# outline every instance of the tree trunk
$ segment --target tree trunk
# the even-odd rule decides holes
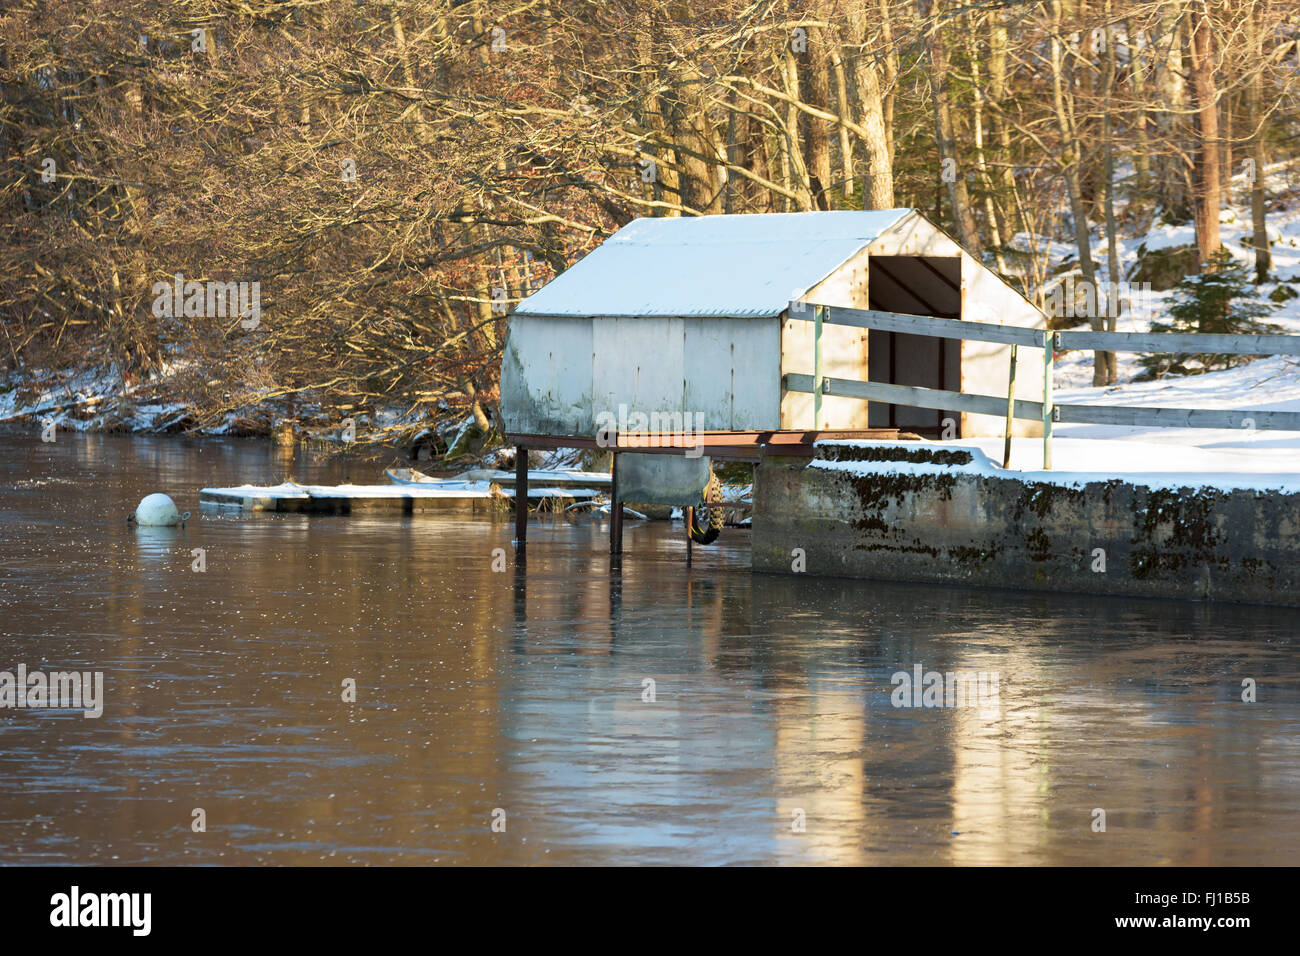
[[[1104,211],[1107,237],[1109,288],[1104,311],[1104,324],[1107,331],[1116,331],[1118,317],[1122,307],[1120,292],[1123,279],[1117,245],[1117,227],[1114,199],[1114,136],[1113,121],[1114,89],[1116,78],[1116,58],[1113,33],[1110,26],[1111,0],[1106,0],[1104,7],[1105,58],[1103,120],[1104,161],[1103,165]],[[1117,380],[1117,358],[1113,351],[1097,352],[1097,361],[1104,369],[1105,384],[1114,384]],[[1102,300],[1098,295],[1098,307]]]
[[[883,67],[883,94],[881,98],[882,112],[889,166],[892,172],[894,156],[894,109],[895,91],[899,67],[898,53],[893,40],[890,0],[878,0],[880,34],[883,51],[882,63]],[[850,10],[858,9],[858,4],[849,4]],[[881,78],[879,69],[876,77]]]
[[[774,178],[769,159],[769,138],[764,124],[751,116],[747,116],[748,134],[746,149],[746,167],[756,175],[769,182]],[[775,212],[775,196],[771,191],[748,179],[742,177],[746,196],[750,204],[745,211],[760,212]]]
[[[842,53],[842,44],[837,31],[833,30],[826,36],[830,51],[832,69],[835,80],[836,112],[842,120],[850,120],[852,116],[848,79]],[[841,121],[838,127],[841,179],[840,197],[846,202],[850,199],[855,187],[852,138],[848,127]]]
[[[829,121],[800,111],[799,118],[805,166],[808,172],[809,189],[817,208],[823,210],[830,209],[829,192],[832,182]],[[828,42],[825,31],[820,27],[809,26],[807,48],[796,56],[799,79],[799,88],[803,103],[828,112],[830,104]]]
[[[1070,45],[1074,47],[1073,53],[1066,58],[1064,69],[1069,81],[1067,89],[1067,103],[1077,143],[1093,143],[1099,139],[1099,129],[1088,107],[1096,102],[1094,71],[1090,68],[1094,55],[1094,33],[1087,16],[1087,0],[1063,0],[1064,14],[1066,21],[1074,14],[1073,22],[1077,27],[1077,39],[1065,40],[1068,54]],[[1081,150],[1079,154],[1078,171],[1081,192],[1088,207],[1091,218],[1100,218],[1104,188],[1101,171],[1102,162],[1096,150]],[[1083,103],[1082,115],[1075,111],[1078,103]]]
[[[971,14],[967,21],[968,58],[970,62],[973,81],[974,106],[972,118],[972,128],[977,167],[991,242],[999,269],[1004,275],[1007,271],[1002,252],[1003,239],[999,226],[1000,217],[995,210],[993,184],[986,164],[984,142],[984,99],[979,68],[979,52],[975,22]]]
[[[722,211],[722,191],[717,173],[720,167],[716,161],[725,154],[725,147],[719,142],[699,92],[702,76],[693,67],[683,66],[670,93],[665,95],[665,110],[668,134],[673,145],[678,169],[679,201],[686,209],[705,214],[714,214]]]
[[[800,211],[811,211],[815,208],[811,189],[809,173],[804,163],[802,146],[800,141],[801,125],[799,121],[800,112],[794,104],[800,100],[800,88],[797,63],[791,44],[787,42],[781,54],[780,60],[784,91],[791,98],[787,101],[783,126],[781,131],[783,152],[782,170],[786,178],[785,186],[799,197],[797,201]]]
[[[1181,9],[1175,0],[1169,0],[1162,9],[1160,20],[1161,34],[1154,39],[1153,62],[1158,63],[1157,77],[1158,99],[1162,108],[1156,115],[1156,140],[1161,145],[1156,160],[1154,183],[1157,203],[1163,211],[1165,220],[1172,223],[1186,222],[1191,216],[1190,187],[1180,145],[1185,140],[1185,86],[1183,78],[1184,68],[1180,19]]]
[[[846,15],[850,41],[855,50],[851,63],[860,109],[860,125],[867,135],[860,138],[866,166],[863,188],[863,209],[894,209],[893,165],[877,67],[866,54],[867,30],[865,9],[852,5]]]
[[[727,130],[726,159],[730,165],[748,168],[746,155],[749,137],[749,117],[747,113],[737,109],[737,98],[734,92],[729,97],[729,108],[727,114]],[[728,175],[723,196],[723,211],[727,214],[738,213],[741,208],[745,178],[737,175]]]
[[[1151,175],[1147,122],[1147,112],[1145,106],[1145,78],[1144,51],[1141,47],[1141,32],[1135,33],[1130,22],[1127,18],[1124,22],[1130,54],[1130,67],[1133,96],[1136,106],[1133,122],[1135,131],[1136,151],[1134,158],[1135,174],[1134,194],[1144,197],[1149,187]]]
[[[1054,108],[1063,148],[1060,162],[1069,198],[1081,274],[1086,288],[1092,290],[1094,303],[1097,289],[1096,276],[1091,253],[1090,232],[1078,174],[1079,146],[1066,98],[1068,85],[1062,34],[1063,21],[1061,0],[1052,0],[1053,29],[1050,50]],[[1107,368],[1103,353],[1095,353],[1093,385],[1106,385]],[[1094,307],[1088,317],[1092,331],[1104,331],[1100,311]]]
[[[640,31],[637,38],[638,77],[641,83],[640,99],[638,104],[640,124],[652,133],[655,139],[665,142],[668,138],[664,99],[656,91],[659,45],[650,31]],[[679,199],[679,178],[667,150],[655,143],[644,145],[647,160],[654,163],[648,191],[651,201],[658,202]],[[654,206],[651,214],[655,216],[676,216],[681,214],[677,209]],[[642,173],[638,167],[638,177]]]
[[[951,101],[948,83],[948,53],[941,24],[939,4],[934,0],[918,0],[918,10],[921,17],[930,69],[928,75],[933,102],[937,145],[941,162],[941,177],[946,185],[958,239],[968,252],[979,259],[982,250],[964,176],[957,161],[956,140],[951,112]]]
[[[1231,201],[1231,180],[1234,165],[1233,150],[1234,127],[1232,101],[1233,97],[1227,93],[1220,99],[1219,120],[1220,129],[1219,172],[1220,196]]]
[[[1198,258],[1202,266],[1207,266],[1221,246],[1219,222],[1220,190],[1219,133],[1211,29],[1205,0],[1193,0],[1188,9],[1192,59],[1192,83],[1196,109],[1195,180],[1193,197]]]
[[[1271,269],[1271,255],[1267,230],[1265,179],[1265,133],[1267,126],[1264,109],[1262,62],[1264,57],[1264,38],[1258,22],[1259,11],[1257,7],[1252,10],[1251,23],[1253,44],[1257,53],[1257,65],[1248,87],[1248,116],[1253,128],[1251,143],[1251,156],[1253,164],[1253,178],[1250,190],[1250,200],[1253,232],[1252,243],[1255,254],[1256,283],[1267,282]]]
[[[1002,197],[1014,195],[1015,189],[1009,124],[1000,116],[1007,94],[1008,31],[1001,11],[991,11],[991,19],[989,66],[989,99],[995,107],[995,112],[991,119],[992,128],[997,142],[997,161],[1000,165],[996,176]],[[998,227],[1004,241],[1009,241],[1019,226],[1014,210],[1008,210],[1002,201],[995,204],[995,211],[999,217]]]

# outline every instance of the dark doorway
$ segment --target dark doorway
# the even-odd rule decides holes
[[[954,319],[961,318],[960,258],[952,257],[871,257],[869,264],[870,307],[877,310]],[[868,381],[956,391],[960,390],[960,340],[872,330],[868,334]],[[875,403],[869,405],[868,415],[870,427],[896,427],[928,437],[961,437],[959,412]]]

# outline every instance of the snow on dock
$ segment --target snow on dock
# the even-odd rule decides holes
[[[938,452],[965,452],[966,463],[940,463],[869,457],[853,461],[853,454],[824,454],[836,448],[870,450],[898,447],[890,442],[828,441],[818,442],[819,456],[810,467],[860,474],[968,474],[1077,488],[1091,483],[1113,481],[1154,489],[1200,489],[1273,491],[1285,494],[1300,494],[1300,454],[1285,437],[1276,439],[1282,447],[1267,446],[1261,438],[1258,447],[1250,447],[1238,433],[1243,448],[1200,447],[1186,443],[1090,438],[1054,439],[1056,468],[1047,472],[1036,467],[1040,446],[1032,439],[1014,444],[1010,469],[1003,469],[996,459],[1003,453],[1000,439],[963,439],[910,446],[919,458]],[[1300,436],[1278,432],[1295,442]]]

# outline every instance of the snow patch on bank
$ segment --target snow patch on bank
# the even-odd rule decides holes
[[[1059,354],[1053,374],[1058,401],[1088,404],[1166,404],[1150,396],[1176,383],[1168,378],[1160,382],[1131,382],[1142,370],[1137,353],[1117,353],[1117,375],[1120,385],[1092,388],[1093,352],[1080,350]],[[1256,393],[1245,401],[1237,396],[1241,368],[1178,379],[1186,388],[1187,405],[1205,408],[1255,407],[1270,410],[1274,401],[1300,398],[1300,361],[1279,358],[1258,360],[1245,369],[1265,365],[1271,378],[1265,394]],[[1267,220],[1274,281],[1256,286],[1256,294],[1265,300],[1283,283],[1300,292],[1300,203],[1268,211]],[[1176,225],[1153,223],[1143,234],[1116,237],[1122,279],[1130,282],[1140,266],[1140,250],[1153,251],[1195,245],[1195,228],[1192,222]],[[1253,228],[1244,173],[1236,174],[1229,198],[1243,201],[1229,203],[1219,211],[1223,246],[1240,262],[1254,263]],[[1165,321],[1176,292],[1169,290],[1134,295],[1125,313],[1117,319],[1117,332],[1149,332],[1153,321]],[[1300,298],[1282,302],[1266,320],[1278,326],[1282,334],[1300,334]],[[1295,197],[1289,163],[1272,164],[1265,174],[1270,196]],[[1078,258],[1073,244],[1037,237],[1038,244],[1061,262]],[[1103,231],[1093,229],[1091,247],[1100,278],[1107,275],[1107,248]],[[1028,249],[1034,237],[1018,236],[1013,244]],[[1142,394],[1146,401],[1109,400],[1116,394],[1126,397]],[[1082,275],[1076,264],[1054,278]],[[1074,437],[1108,437],[1091,433]]]
[[[1264,449],[1254,452],[1236,453],[1135,442],[1088,439],[1053,439],[1053,471],[1017,466],[1035,458],[1041,463],[1042,439],[1018,438],[1013,441],[1012,469],[1001,468],[1002,439],[972,439],[941,443],[834,440],[816,442],[816,448],[838,446],[856,448],[896,449],[902,452],[968,452],[970,463],[946,465],[937,463],[881,460],[861,461],[832,461],[814,458],[809,466],[856,475],[879,474],[929,476],[960,474],[1078,488],[1093,483],[1118,480],[1128,484],[1164,490],[1196,489],[1273,491],[1300,494],[1300,478],[1294,453],[1281,454]]]

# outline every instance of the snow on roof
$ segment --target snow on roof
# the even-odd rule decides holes
[[[913,212],[909,209],[647,218],[634,220],[514,309],[516,314],[548,316],[674,316],[767,317],[776,315],[888,229]]]

